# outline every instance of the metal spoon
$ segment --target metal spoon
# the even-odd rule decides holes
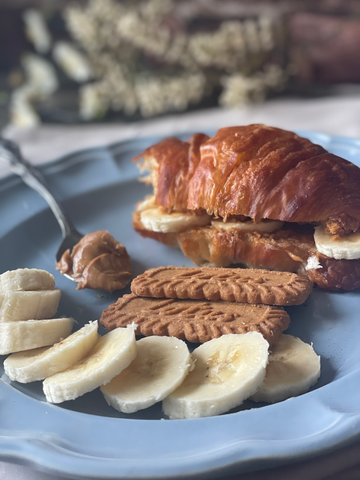
[[[38,192],[47,202],[54,214],[61,228],[63,240],[56,254],[56,261],[59,262],[63,254],[67,249],[71,249],[85,236],[77,231],[61,204],[57,201],[51,192],[43,176],[38,169],[33,166],[23,158],[20,149],[16,143],[6,139],[0,138],[0,159],[4,159],[8,162],[12,172],[20,176],[27,185]],[[74,282],[74,279],[68,274],[63,275]]]

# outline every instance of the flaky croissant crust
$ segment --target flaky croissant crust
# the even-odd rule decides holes
[[[152,159],[157,166],[157,175],[153,177],[156,197],[155,203],[164,207],[169,211],[199,210],[204,209],[211,215],[227,218],[231,215],[244,215],[257,221],[263,218],[302,223],[322,222],[330,234],[343,235],[360,229],[360,169],[350,162],[328,152],[323,148],[291,132],[263,125],[255,125],[223,128],[212,138],[197,133],[187,143],[171,138],[152,146],[141,155],[146,159]]]

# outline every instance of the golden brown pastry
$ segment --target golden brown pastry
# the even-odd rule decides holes
[[[150,175],[142,180],[153,184],[155,196],[155,203],[164,207],[169,211],[186,211],[188,201],[189,183],[197,167],[200,160],[200,147],[209,137],[203,134],[194,134],[189,143],[183,142],[176,138],[169,138],[149,148],[142,154],[134,159],[136,161],[143,156],[144,162],[140,167],[140,171],[150,171]]]
[[[145,181],[154,185],[154,198],[139,204],[134,215],[134,227],[142,236],[153,238],[168,245],[179,247],[194,263],[221,266],[240,264],[256,268],[265,268],[288,271],[303,271],[310,256],[313,260],[307,267],[308,275],[324,288],[351,290],[360,286],[360,269],[349,275],[357,260],[334,259],[318,253],[313,236],[313,225],[323,225],[326,233],[334,239],[350,235],[360,229],[360,169],[350,162],[328,152],[323,148],[291,132],[262,125],[223,128],[212,138],[197,133],[186,143],[172,137],[151,147],[136,159],[144,158],[141,169],[151,171]]]

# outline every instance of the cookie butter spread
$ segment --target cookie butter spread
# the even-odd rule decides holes
[[[96,290],[103,290],[111,293],[116,290],[124,288],[129,282],[132,276],[132,268],[130,258],[124,246],[113,238],[107,231],[99,231],[85,235],[73,249],[71,253],[69,249],[65,251],[56,267],[62,274],[66,274],[72,277],[78,284],[77,289],[81,289],[88,288]]]

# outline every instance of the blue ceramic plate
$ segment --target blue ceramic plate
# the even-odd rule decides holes
[[[311,456],[351,441],[360,434],[360,406],[359,291],[338,294],[315,289],[305,305],[288,308],[292,321],[289,332],[314,345],[315,351],[322,356],[322,375],[316,386],[308,394],[269,406],[247,403],[238,411],[212,418],[185,420],[162,420],[161,406],[157,405],[136,414],[125,416],[107,406],[99,390],[58,406],[46,403],[41,388],[41,382],[25,385],[10,383],[2,369],[0,387],[0,455],[2,459],[33,465],[45,471],[69,476],[91,478],[167,478],[238,472],[262,468]],[[130,159],[160,138],[148,138],[124,142],[110,147],[79,152],[47,165],[42,170],[59,199],[63,201],[75,224],[84,233],[105,229],[126,246],[132,258],[136,275],[151,267],[163,265],[191,265],[180,252],[139,236],[132,230],[131,215],[135,203],[144,197],[147,187],[137,181],[137,171]],[[103,309],[116,299],[116,295],[98,296],[99,291],[75,291],[75,284],[61,276],[54,268],[54,257],[61,240],[60,230],[44,200],[13,176],[0,180],[0,272],[25,266],[46,269],[54,274],[57,284],[63,291],[59,314],[73,316],[80,326],[90,320],[98,319]],[[360,159],[360,141],[305,132],[301,133],[313,141],[359,165]]]

